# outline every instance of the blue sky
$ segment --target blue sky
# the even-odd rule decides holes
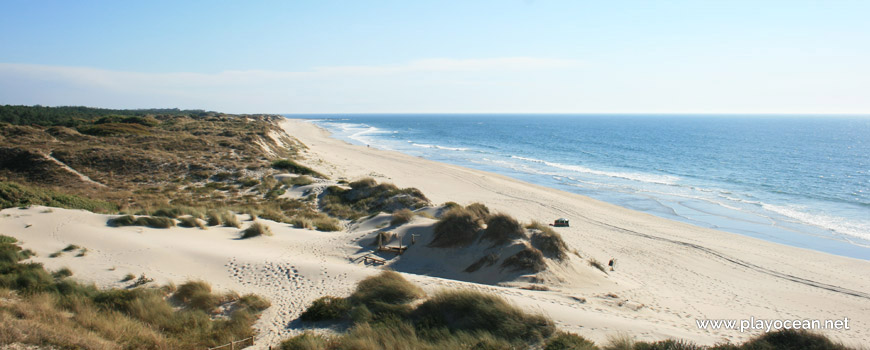
[[[0,0],[0,104],[83,105],[118,108],[161,107],[199,108],[240,113],[514,112],[523,113],[870,113],[870,2],[866,1],[260,1],[35,1]]]

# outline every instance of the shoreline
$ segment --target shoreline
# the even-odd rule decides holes
[[[423,118],[418,129],[415,122],[400,122],[396,117],[331,120],[327,119],[312,120],[314,124],[331,132],[333,137],[353,144],[395,151],[436,161],[503,175],[519,180],[563,191],[582,195],[629,209],[701,227],[744,235],[776,243],[870,261],[870,243],[860,229],[863,220],[860,210],[850,204],[842,207],[827,207],[832,203],[791,201],[786,204],[758,187],[754,190],[713,177],[696,177],[695,170],[678,171],[658,169],[646,171],[632,168],[613,168],[595,162],[595,157],[587,161],[570,162],[564,158],[564,151],[551,152],[544,148],[526,152],[509,144],[502,147],[489,141],[464,141],[463,137],[475,132],[449,132],[433,126],[437,118]],[[493,123],[502,132],[512,122]],[[477,123],[463,123],[462,127],[474,131]],[[605,152],[594,145],[589,145],[589,152]],[[636,162],[632,165],[651,165],[646,162]],[[643,153],[651,158],[662,155]],[[547,144],[538,142],[533,146],[542,147]],[[435,136],[443,134],[443,141]]]
[[[351,144],[331,137],[328,131],[308,121],[290,118],[281,122],[283,129],[309,146],[309,165],[333,164],[324,169],[334,178],[344,177],[349,180],[369,176],[404,187],[417,187],[435,203],[453,201],[463,204],[479,201],[494,209],[514,216],[523,221],[537,220],[546,222],[564,216],[572,220],[572,227],[560,232],[570,246],[578,249],[582,255],[605,261],[614,256],[618,261],[618,271],[612,278],[616,284],[626,285],[624,292],[631,298],[683,321],[682,327],[692,330],[695,317],[749,319],[787,317],[830,319],[839,317],[862,318],[855,310],[870,310],[870,298],[851,295],[870,289],[870,278],[864,273],[870,266],[868,261],[770,242],[733,233],[699,227],[624,208],[576,194],[527,183],[501,175],[428,160],[393,151],[380,150]],[[870,321],[857,321],[849,334],[825,333],[837,339],[860,339],[870,343],[870,329],[856,326]],[[812,303],[820,304],[815,308],[805,306]],[[735,334],[739,339],[747,334]]]

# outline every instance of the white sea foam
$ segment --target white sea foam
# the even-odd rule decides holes
[[[860,222],[850,221],[844,218],[822,214],[808,213],[805,208],[775,205],[762,203],[762,208],[767,210],[795,220],[799,223],[812,225],[826,229],[838,233],[861,239],[870,241],[870,222]]]
[[[517,159],[529,162],[539,163],[551,167],[580,173],[618,178],[635,181],[668,185],[675,185],[680,179],[679,177],[667,175],[657,175],[640,173],[604,171],[587,168],[582,166],[565,164],[553,162],[532,158],[516,156],[511,156],[511,158]]]
[[[468,148],[453,147],[449,147],[436,145],[425,144],[415,143],[408,141],[412,146],[424,148],[437,149],[441,150],[460,151],[468,151]]]

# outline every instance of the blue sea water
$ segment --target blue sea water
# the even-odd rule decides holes
[[[346,115],[290,116],[312,118],[314,123],[331,131],[334,137],[353,143],[397,151],[434,160],[502,174],[529,182],[584,195],[632,209],[700,226],[742,234],[784,244],[862,259],[870,259],[870,118],[834,116],[745,116],[629,115]]]

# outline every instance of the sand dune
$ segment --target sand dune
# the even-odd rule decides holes
[[[617,270],[606,275],[590,267],[580,257],[572,257],[572,264],[554,265],[542,276],[549,277],[550,291],[536,291],[517,288],[473,275],[459,277],[449,262],[438,265],[439,254],[452,254],[417,244],[394,267],[429,293],[444,288],[467,288],[495,293],[530,311],[538,310],[554,319],[559,327],[599,342],[621,332],[647,341],[673,337],[690,339],[703,344],[742,340],[753,334],[731,330],[698,330],[695,319],[746,318],[830,319],[850,317],[852,329],[824,333],[850,344],[870,344],[870,263],[761,241],[729,233],[704,229],[635,212],[580,196],[532,185],[498,175],[430,161],[393,152],[352,145],[328,137],[326,132],[305,121],[289,120],[282,124],[287,132],[309,146],[304,163],[337,179],[368,177],[422,190],[435,204],[451,200],[464,204],[478,201],[526,222],[564,217],[572,219],[572,227],[558,229],[567,243],[583,257],[602,261],[617,258]],[[144,275],[161,283],[200,279],[208,281],[217,289],[264,295],[273,302],[258,323],[260,350],[308,327],[295,320],[308,303],[322,295],[348,295],[359,280],[378,272],[381,266],[366,264],[359,258],[368,252],[372,235],[390,218],[385,215],[351,225],[347,231],[319,232],[263,220],[275,235],[238,241],[239,229],[215,227],[204,230],[193,228],[158,229],[135,227],[112,228],[106,225],[109,216],[71,210],[35,207],[0,211],[0,233],[20,238],[50,270],[68,266],[78,279],[112,287],[126,287],[130,282],[120,282],[126,274]],[[408,241],[408,232],[426,231],[433,221],[420,217],[396,229]],[[48,256],[73,243],[89,250],[82,258],[68,252],[54,259]],[[316,191],[317,185],[304,189]]]

